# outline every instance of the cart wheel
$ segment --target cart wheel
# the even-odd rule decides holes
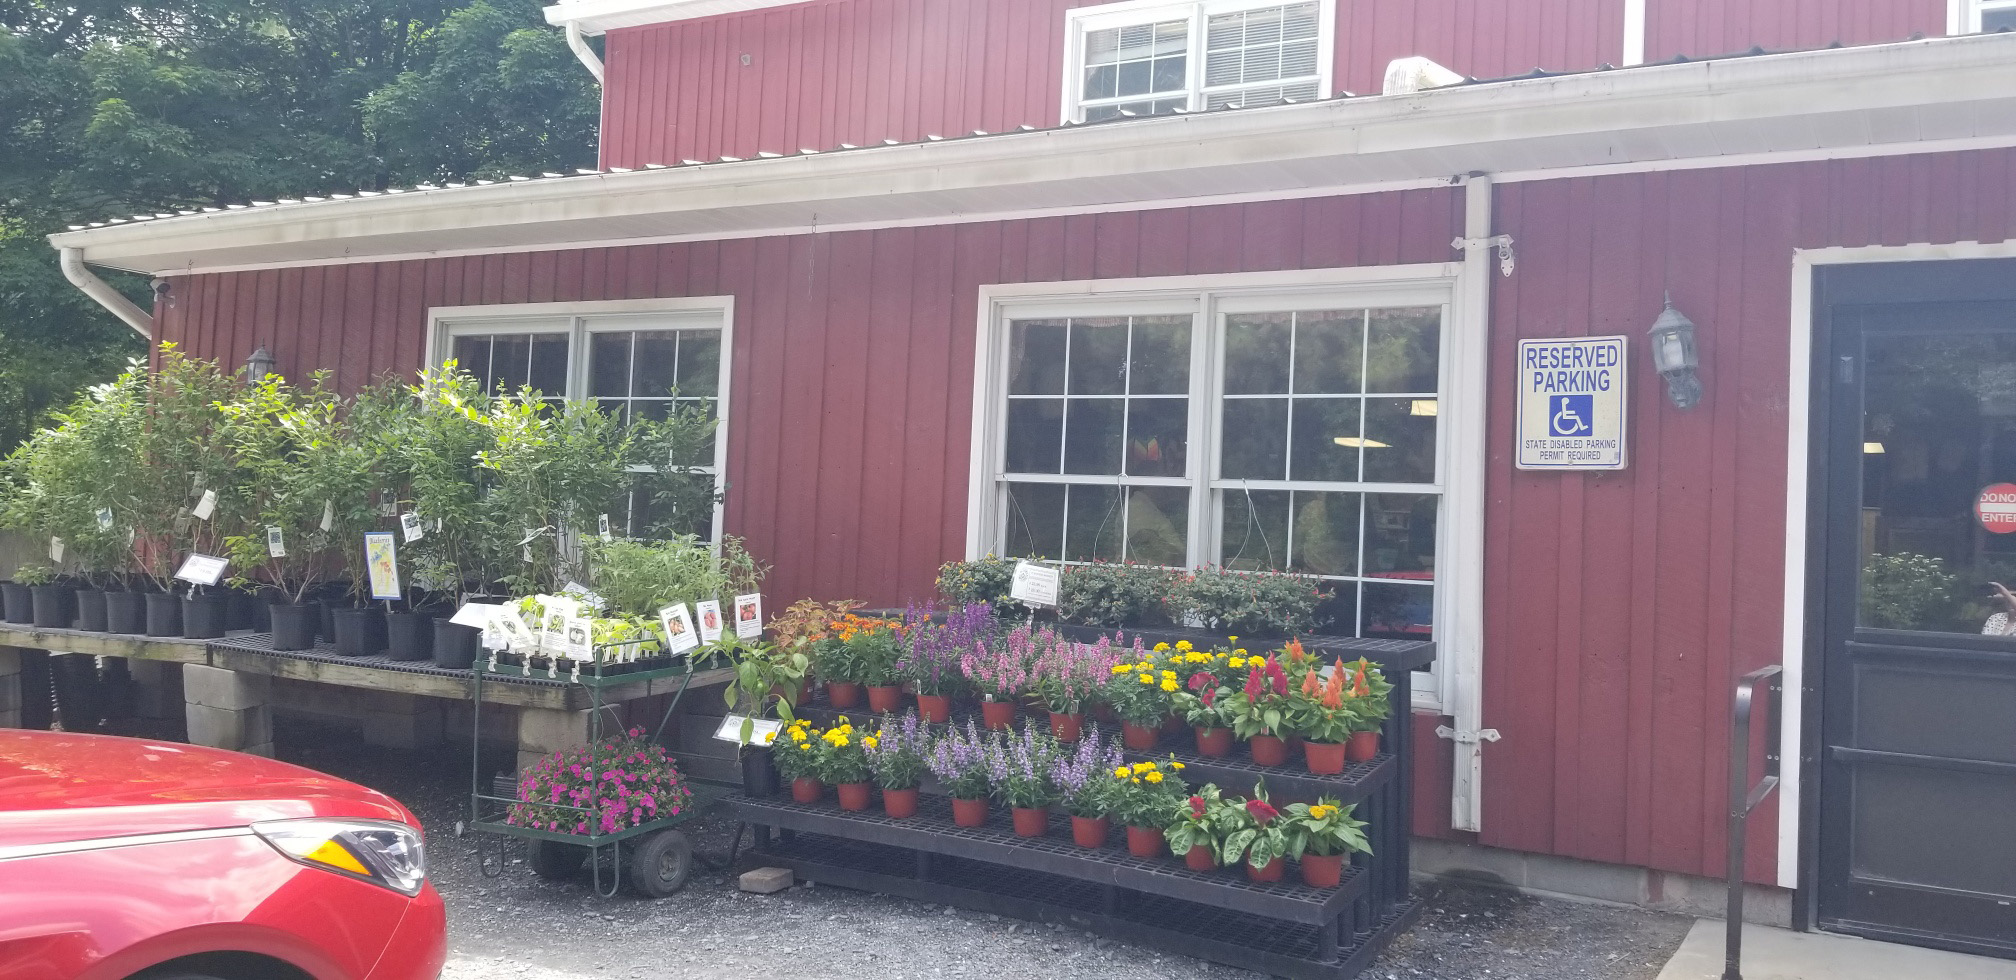
[[[628,857],[628,867],[631,884],[636,891],[647,898],[664,898],[680,890],[689,878],[693,861],[691,844],[687,836],[677,830],[667,829],[651,835],[633,849]]]
[[[536,875],[546,879],[570,878],[582,870],[587,856],[587,850],[579,846],[541,839],[530,840],[529,864]]]

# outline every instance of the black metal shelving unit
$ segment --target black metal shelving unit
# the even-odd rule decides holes
[[[1198,756],[1188,736],[1166,736],[1155,752],[1128,753],[1133,759],[1176,755],[1193,785],[1213,781],[1230,793],[1243,794],[1259,781],[1277,801],[1311,800],[1324,795],[1358,805],[1373,852],[1355,856],[1337,889],[1306,888],[1292,871],[1278,884],[1251,883],[1238,868],[1195,873],[1174,858],[1136,859],[1118,845],[1092,851],[1074,846],[1064,820],[1054,818],[1049,836],[1017,838],[999,807],[983,828],[957,828],[950,819],[948,802],[927,794],[916,817],[892,821],[878,810],[848,813],[827,802],[800,805],[787,796],[738,794],[728,801],[740,819],[756,827],[758,858],[791,869],[803,879],[1081,928],[1167,950],[1298,980],[1345,980],[1358,975],[1419,911],[1409,892],[1408,850],[1412,787],[1411,673],[1433,663],[1434,645],[1426,641],[1303,637],[1304,648],[1326,659],[1366,657],[1379,665],[1393,686],[1381,754],[1336,776],[1311,775],[1297,758],[1280,767],[1258,767],[1241,747],[1223,760]],[[1224,638],[1190,630],[1142,631],[1145,642],[1223,644]],[[822,719],[840,712],[816,699],[801,712]],[[1064,626],[1076,638],[1090,640],[1099,632]],[[868,717],[866,707],[845,712]]]

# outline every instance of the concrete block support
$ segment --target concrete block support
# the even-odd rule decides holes
[[[182,668],[186,720],[189,741],[194,744],[234,750],[269,757],[273,756],[271,709],[269,703],[270,679],[262,675],[247,675],[226,669],[186,663]]]
[[[537,762],[554,752],[586,746],[588,742],[591,710],[572,711],[525,707],[518,710],[518,764],[521,769]]]
[[[411,750],[435,747],[443,743],[445,737],[443,704],[439,699],[404,693],[380,692],[372,698],[360,717],[363,739],[368,744],[384,747]]]

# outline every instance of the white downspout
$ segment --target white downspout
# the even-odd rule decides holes
[[[584,65],[600,84],[604,79],[604,68],[603,63],[587,42],[577,22],[570,21],[565,24],[565,36],[568,45],[580,62]]]
[[[1623,0],[1623,38],[1621,66],[1631,66],[1643,64],[1646,58],[1646,42],[1647,30],[1646,21],[1648,0]]]
[[[82,248],[64,247],[59,250],[59,265],[67,280],[92,299],[126,323],[143,337],[151,342],[152,317],[134,304],[126,297],[101,279],[84,264]]]
[[[1449,506],[1443,516],[1448,561],[1440,565],[1451,615],[1438,620],[1448,625],[1438,629],[1439,660],[1443,668],[1443,708],[1454,719],[1454,728],[1438,727],[1436,735],[1453,740],[1451,819],[1454,830],[1481,830],[1482,742],[1498,740],[1497,731],[1484,729],[1482,688],[1485,478],[1487,451],[1487,388],[1489,381],[1490,282],[1494,276],[1511,274],[1513,255],[1510,237],[1494,235],[1492,227],[1492,181],[1488,174],[1472,174],[1465,178],[1464,237],[1453,243],[1464,251],[1463,268],[1458,287],[1447,391],[1464,393],[1466,397],[1444,400],[1443,423],[1451,457]]]

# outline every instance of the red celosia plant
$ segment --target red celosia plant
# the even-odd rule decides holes
[[[506,823],[558,833],[597,835],[680,814],[691,805],[692,791],[664,747],[646,741],[643,728],[633,728],[623,735],[608,739],[588,748],[558,752],[521,772],[518,785],[519,803],[511,806]]]
[[[1287,696],[1289,688],[1286,674],[1280,665],[1271,657],[1261,663],[1250,667],[1247,679],[1242,689],[1231,696],[1221,711],[1239,738],[1251,738],[1257,735],[1281,735],[1288,706]]]

